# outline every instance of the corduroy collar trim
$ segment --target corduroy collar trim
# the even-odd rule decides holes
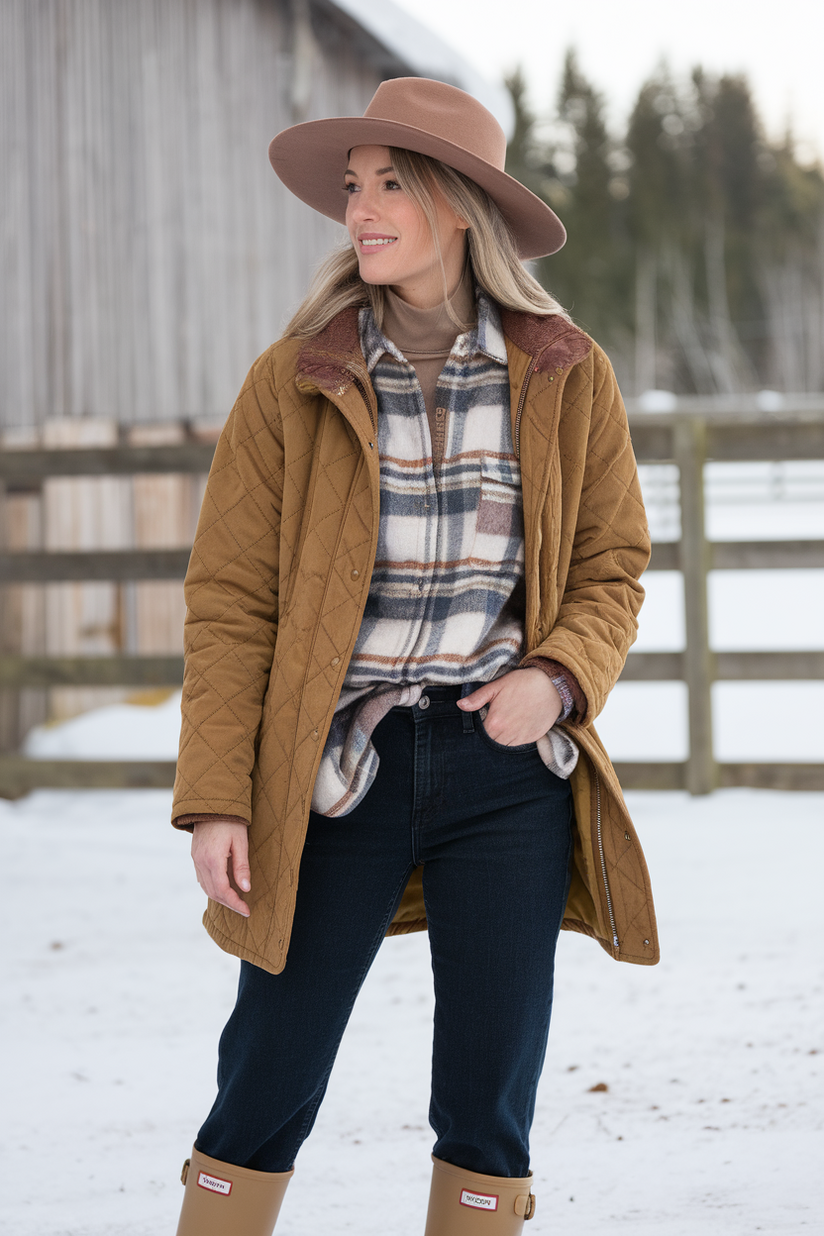
[[[563,316],[528,314],[505,309],[501,310],[495,305],[497,334],[491,332],[483,337],[483,350],[494,359],[499,359],[498,343],[507,339],[528,356],[536,358],[535,373],[554,368],[560,373],[585,359],[592,349],[592,341],[585,333]],[[359,307],[349,307],[336,316],[320,334],[304,343],[297,357],[297,382],[299,386],[342,394],[354,382],[356,370],[365,366],[365,359],[359,344]]]

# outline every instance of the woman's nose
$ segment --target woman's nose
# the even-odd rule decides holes
[[[347,217],[356,221],[374,220],[377,216],[377,205],[375,195],[366,189],[362,189],[357,192],[350,194],[347,207]]]

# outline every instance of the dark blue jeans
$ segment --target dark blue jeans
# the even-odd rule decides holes
[[[315,1120],[351,1009],[414,867],[421,865],[436,995],[430,1121],[436,1133],[435,1156],[474,1172],[523,1177],[529,1168],[529,1133],[548,1034],[553,988],[554,953],[568,889],[572,841],[572,809],[569,785],[546,769],[533,746],[504,748],[488,737],[477,714],[463,714],[456,706],[457,689],[429,688],[429,706],[393,709],[372,736],[381,761],[377,779],[359,806],[345,818],[329,819],[312,813],[302,859],[295,920],[285,971],[276,976],[242,962],[237,1003],[219,1043],[218,1097],[197,1138],[198,1149],[215,1158],[261,1171],[288,1171]]]

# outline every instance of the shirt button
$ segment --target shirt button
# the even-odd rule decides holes
[[[356,569],[351,570],[351,577],[354,581],[359,578],[360,572]]]

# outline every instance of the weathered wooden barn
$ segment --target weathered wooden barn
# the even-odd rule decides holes
[[[508,124],[506,92],[483,81],[442,42],[387,0],[0,0],[0,98],[2,325],[0,332],[0,450],[172,442],[217,432],[254,357],[275,338],[320,257],[344,231],[290,196],[273,173],[266,153],[271,136],[290,124],[325,115],[360,113],[383,78],[413,74],[439,77],[474,92]],[[152,548],[190,545],[202,487],[202,477],[147,476],[8,480],[2,508],[3,549],[49,551]],[[174,652],[180,647],[182,607],[179,583],[135,582],[12,584],[0,590],[0,653],[59,656]],[[0,702],[0,745],[8,745],[43,715],[64,716],[125,692],[64,687],[26,690]]]
[[[41,425],[54,417],[106,417],[124,424],[223,416],[250,360],[272,340],[320,255],[339,230],[290,196],[267,163],[267,142],[284,126],[317,116],[360,113],[382,78],[430,71],[466,86],[467,67],[387,0],[334,3],[323,0],[0,0],[0,144],[3,172],[3,329],[0,333],[0,415],[5,426]]]

